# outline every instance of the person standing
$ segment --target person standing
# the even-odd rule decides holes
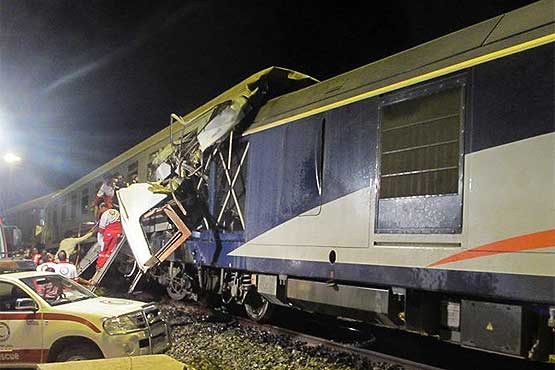
[[[58,251],[58,261],[55,267],[54,266],[55,272],[61,275],[78,283],[86,285],[91,285],[91,282],[78,276],[76,266],[72,263],[68,261],[66,253],[64,250]]]
[[[37,247],[32,247],[31,250],[31,257],[35,265],[36,266],[40,265],[41,253],[39,253],[39,252]]]
[[[57,273],[65,277],[73,280],[77,279],[77,271],[76,266],[71,263],[67,261],[67,253],[63,250],[57,253],[58,261],[55,268]]]
[[[76,260],[80,257],[78,256],[74,256],[75,253],[77,253],[77,249],[78,244],[83,242],[88,239],[92,237],[97,227],[96,225],[90,229],[87,233],[80,237],[72,237],[66,238],[60,241],[59,248],[56,254],[57,258],[63,250],[66,254],[67,259],[73,261],[74,264],[77,264]]]
[[[101,215],[98,227],[98,242],[101,247],[97,260],[96,266],[99,270],[104,266],[117,244],[122,231],[119,212],[114,209],[109,209],[105,203],[101,203],[99,206],[99,210]]]
[[[95,206],[99,207],[100,203],[104,203],[108,208],[113,208],[113,198],[115,194],[114,177],[110,175],[106,175],[102,184],[97,192],[95,202]],[[99,212],[100,214],[100,209]]]

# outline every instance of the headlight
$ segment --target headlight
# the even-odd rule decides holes
[[[136,331],[141,330],[145,328],[145,321],[142,312],[128,314],[120,316],[108,318],[104,319],[103,324],[104,330],[110,335],[116,335],[127,334]]]

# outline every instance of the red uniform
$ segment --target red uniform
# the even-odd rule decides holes
[[[96,265],[97,269],[102,268],[110,256],[113,250],[117,245],[120,234],[121,235],[122,231],[119,212],[114,209],[109,209],[102,214],[99,222],[98,235],[98,240],[101,246]]]
[[[40,260],[42,256],[40,253],[37,253],[32,256],[33,263],[34,261],[35,266],[38,266],[40,264]]]
[[[107,208],[112,208],[113,206],[113,198],[115,194],[115,190],[113,186],[110,182],[103,182],[97,193],[95,203],[96,206],[103,202],[105,203]]]

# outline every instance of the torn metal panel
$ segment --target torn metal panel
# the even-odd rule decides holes
[[[230,131],[243,132],[253,121],[245,119],[256,111],[271,98],[304,88],[317,82],[314,78],[288,69],[277,67],[270,67],[251,76],[185,116],[171,114],[170,129],[171,143],[162,149],[154,158],[152,164],[156,167],[165,162],[172,160],[172,155],[176,155],[185,160],[185,164],[189,165],[189,173],[197,169],[196,164],[200,156],[198,152],[203,152],[212,146],[226,139]]]
[[[153,256],[141,226],[141,217],[147,212],[166,198],[166,194],[153,193],[149,189],[151,185],[144,183],[139,183],[119,190],[117,194],[120,206],[120,212],[122,227],[129,244],[131,250],[139,268],[143,271],[147,271],[146,263]]]
[[[201,132],[210,120],[206,119],[208,114],[214,119],[213,111],[219,106],[227,102],[232,102],[236,107],[245,105],[247,102],[241,100],[247,100],[250,105],[254,108],[259,107],[266,101],[274,97],[288,93],[316,83],[318,80],[304,74],[284,68],[278,67],[271,67],[254,74],[200,107],[185,116],[179,117],[174,115],[178,122],[184,125],[183,135],[194,132],[196,134]]]
[[[230,132],[242,119],[250,110],[250,106],[247,105],[248,100],[241,96],[234,100],[225,103],[217,111],[213,112],[213,116],[198,134],[197,137],[200,147],[203,152],[215,143],[219,142],[230,133]]]

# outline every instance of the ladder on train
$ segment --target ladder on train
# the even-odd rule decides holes
[[[77,276],[81,276],[84,271],[88,269],[97,260],[100,249],[100,245],[97,241],[95,244],[90,247],[86,254],[80,261],[78,266],[77,267]]]
[[[103,267],[97,270],[93,277],[89,281],[93,284],[90,291],[94,292],[102,280],[122,249],[126,242],[125,234],[122,234],[119,240],[117,246],[113,250]]]

